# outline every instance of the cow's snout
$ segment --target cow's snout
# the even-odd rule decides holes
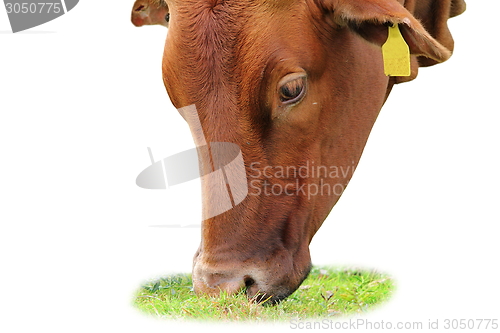
[[[197,294],[205,294],[211,296],[217,296],[223,291],[230,295],[238,293],[246,288],[246,278],[229,272],[212,272],[209,270],[198,269],[193,272],[193,283],[194,289]]]
[[[194,290],[199,295],[219,296],[221,292],[233,295],[241,292],[246,294],[248,298],[257,303],[270,304],[276,304],[288,296],[295,291],[308,274],[310,269],[310,262],[307,262],[299,272],[295,272],[277,263],[267,267],[264,265],[247,265],[236,262],[222,264],[213,262],[208,264],[198,257],[195,261],[192,275]]]
[[[193,283],[194,289],[197,294],[203,294],[211,296],[218,296],[222,292],[231,295],[239,293],[245,293],[247,297],[257,303],[275,304],[287,296],[290,292],[283,289],[277,294],[275,289],[274,291],[268,290],[264,291],[262,285],[258,283],[258,281],[249,275],[241,275],[229,273],[209,273],[198,270],[193,275]]]

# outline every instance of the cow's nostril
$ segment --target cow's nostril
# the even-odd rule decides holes
[[[244,279],[245,287],[248,288],[253,285],[255,284],[255,280],[249,277],[245,277]]]

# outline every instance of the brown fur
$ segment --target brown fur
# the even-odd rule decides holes
[[[266,178],[264,171],[274,167],[304,167],[308,165],[356,168],[373,124],[393,85],[416,78],[419,65],[426,66],[445,61],[451,55],[453,44],[446,22],[449,17],[460,14],[466,7],[462,0],[296,0],[167,0],[172,19],[165,47],[163,66],[164,82],[173,104],[178,108],[194,104],[198,110],[204,133],[192,133],[196,142],[200,143],[203,135],[207,142],[230,142],[238,144],[244,156],[250,193],[243,202],[231,210],[203,222],[201,245],[194,258],[193,281],[197,293],[218,294],[222,289],[233,293],[246,286],[248,296],[254,296],[259,292],[277,302],[293,292],[307,275],[310,267],[309,243],[342,193],[324,193],[310,196],[298,190],[303,186],[328,184],[330,188],[347,186],[353,172],[336,177],[301,177],[296,173],[281,177]],[[384,75],[380,46],[387,37],[387,24],[399,24],[412,52],[412,76],[402,78],[389,78]],[[290,73],[306,76],[307,88],[303,99],[293,105],[286,105],[279,97],[279,82]],[[220,204],[211,183],[202,181],[204,208]],[[296,192],[292,195],[264,195],[263,190],[270,185],[291,186]],[[210,172],[212,166],[209,156],[201,156],[202,173]]]
[[[152,25],[162,25],[168,28],[168,22],[165,17],[169,13],[167,4],[166,4],[165,0],[136,0],[133,6],[131,17],[131,21],[135,26]]]
[[[454,42],[450,31],[447,24],[447,18],[459,15],[465,11],[466,7],[464,0],[443,0],[439,1],[431,0],[410,0],[412,1],[407,1],[414,13],[414,16],[421,21],[425,29],[440,43],[449,50],[453,52],[454,46]],[[420,66],[431,66],[440,62],[424,57],[420,57],[418,59]]]

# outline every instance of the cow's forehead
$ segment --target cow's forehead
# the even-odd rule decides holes
[[[173,16],[177,16],[177,19],[187,24],[192,28],[198,29],[209,28],[220,28],[228,34],[242,32],[230,28],[238,27],[247,30],[253,27],[261,31],[271,27],[276,23],[293,23],[289,20],[292,18],[300,20],[299,16],[307,11],[317,7],[315,0],[229,0],[168,0],[176,2],[174,6],[170,5]]]
[[[179,6],[186,5],[190,6],[199,5],[209,6],[213,8],[218,6],[233,5],[248,8],[252,6],[263,8],[274,8],[274,9],[290,7],[294,3],[301,1],[302,0],[152,0],[160,3],[166,3],[170,6]]]
[[[177,45],[182,46],[181,52],[189,50],[190,54],[197,53],[199,59],[210,57],[226,62],[226,66],[232,61],[239,61],[248,56],[249,51],[253,57],[260,53],[265,53],[265,59],[278,50],[284,50],[288,44],[300,44],[304,42],[303,33],[311,26],[310,22],[304,22],[311,14],[309,1],[257,0],[253,1],[247,0],[218,1],[213,0],[185,0],[178,1],[172,14],[172,21],[169,34],[177,41]],[[185,58],[177,60],[189,60]]]
[[[164,59],[165,80],[172,76],[180,78],[176,81],[177,88],[170,86],[171,98],[186,97],[183,104],[178,100],[179,105],[197,103],[201,110],[203,105],[217,102],[217,97],[223,96],[227,99],[241,99],[243,95],[257,96],[262,90],[276,83],[281,77],[298,68],[309,69],[308,64],[315,63],[314,68],[321,64],[324,53],[318,40],[319,36],[309,1],[253,1],[243,0],[221,1],[184,0],[175,5],[171,12],[171,18]]]

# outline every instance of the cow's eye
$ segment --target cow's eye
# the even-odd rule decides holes
[[[301,100],[305,93],[305,89],[306,79],[304,74],[293,73],[286,76],[280,81],[279,86],[279,93],[281,102],[287,104],[291,104],[296,103]]]
[[[165,17],[165,20],[168,24],[170,20],[170,13],[167,13]]]

